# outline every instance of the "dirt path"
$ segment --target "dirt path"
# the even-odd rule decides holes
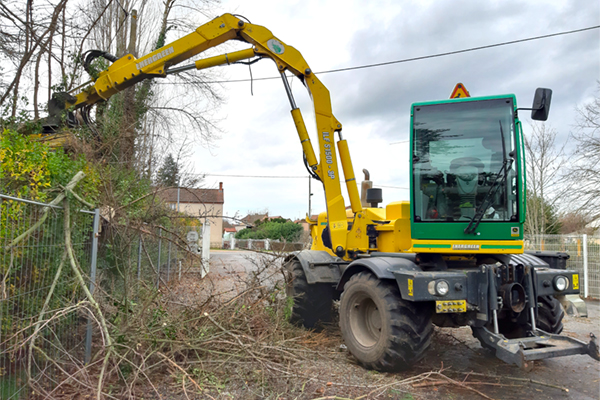
[[[500,376],[508,378],[528,379],[566,388],[569,392],[546,386],[505,379],[491,381],[506,384],[523,385],[518,387],[504,386],[490,386],[477,388],[493,399],[561,399],[594,400],[600,399],[600,363],[587,356],[572,356],[536,361],[531,371],[525,371],[515,366],[509,365],[490,355],[482,349],[477,340],[472,337],[470,329],[465,327],[460,329],[436,328],[436,339],[428,354],[418,368],[429,369],[434,368],[443,362],[445,367],[450,368],[448,372],[457,378],[462,375],[465,379],[470,371],[492,376]],[[589,318],[579,318],[565,317],[565,328],[563,334],[587,341],[592,331],[597,337],[600,333],[600,303],[596,301],[587,301]],[[481,399],[481,396],[454,387],[438,388],[439,398],[455,399]],[[468,379],[482,379],[479,377],[473,376]]]
[[[355,364],[344,348],[339,332],[334,326],[331,333],[333,337],[323,357],[315,357],[314,361],[305,363],[298,371],[298,375],[307,378],[300,392],[297,387],[286,393],[282,386],[277,393],[266,391],[261,394],[248,394],[250,398],[304,399],[345,397],[354,398],[365,395],[369,398],[382,398],[408,400],[413,399],[482,399],[487,397],[494,399],[553,399],[600,400],[600,363],[587,356],[571,356],[536,362],[529,372],[506,364],[483,350],[477,340],[473,338],[470,328],[436,328],[432,345],[426,357],[409,372],[394,374],[385,374],[365,370]],[[258,254],[240,251],[212,251],[210,277],[225,290],[235,287],[235,282],[251,272],[255,266]],[[566,317],[564,334],[587,341],[591,331],[600,338],[600,304],[597,300],[587,302],[589,318]],[[489,384],[470,384],[481,393],[462,388],[457,384],[430,386],[400,386],[394,384],[420,374],[440,370],[447,376],[458,382],[485,382]],[[543,384],[522,381],[522,379],[537,381]],[[229,398],[225,389],[221,397]],[[566,388],[567,392],[549,385]],[[431,380],[421,383],[429,385]],[[430,378],[439,381],[443,378]]]

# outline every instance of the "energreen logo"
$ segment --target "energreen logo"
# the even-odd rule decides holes
[[[267,45],[270,50],[276,54],[280,55],[284,53],[285,49],[282,43],[275,39],[271,39],[267,41]]]
[[[453,244],[452,247],[453,250],[478,250],[480,249],[479,244]]]

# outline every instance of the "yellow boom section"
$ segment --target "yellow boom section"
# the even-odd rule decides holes
[[[255,57],[265,57],[274,60],[283,79],[292,108],[292,115],[307,162],[314,172],[323,183],[326,197],[329,228],[332,248],[339,256],[343,256],[347,247],[348,223],[343,196],[341,190],[335,134],[339,132],[341,140],[341,123],[333,116],[329,91],[313,73],[299,51],[278,39],[267,29],[261,26],[248,23],[230,14],[225,14],[199,27],[193,32],[153,52],[138,59],[129,54],[122,57],[116,61],[106,70],[101,72],[94,84],[76,95],[76,102],[65,106],[78,108],[108,99],[113,95],[147,78],[162,77],[173,71],[186,69],[173,66],[202,52],[232,39],[244,41],[252,45],[252,48],[196,61],[193,68],[202,69],[234,62]],[[313,100],[319,146],[319,161],[318,162],[299,109],[296,106],[285,76],[287,70],[303,81]],[[349,152],[345,141],[339,140],[340,149],[339,156],[345,174],[347,187],[353,213],[362,210]]]

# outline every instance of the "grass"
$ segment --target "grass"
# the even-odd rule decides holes
[[[0,376],[0,399],[5,400],[17,400],[21,398],[21,395],[26,394],[26,386],[21,382],[23,377],[19,376],[10,375]]]

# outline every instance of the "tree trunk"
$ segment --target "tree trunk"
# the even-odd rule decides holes
[[[135,152],[136,122],[135,85],[125,90],[124,94],[123,113],[123,125],[121,145],[121,155],[122,160],[128,168],[133,168],[133,160]],[[132,10],[130,14],[131,18],[130,35],[128,49],[128,53],[136,57],[137,14],[137,10]]]
[[[34,87],[33,97],[34,115],[34,120],[38,120],[39,118],[38,97],[40,80],[39,82],[39,69],[42,57],[43,57],[43,52],[40,52],[37,57],[35,67],[35,71],[34,76],[35,74]]]

